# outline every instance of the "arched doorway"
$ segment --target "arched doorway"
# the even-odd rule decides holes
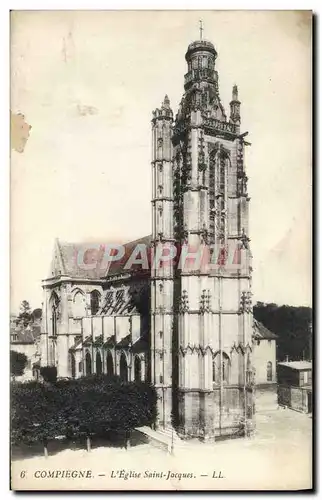
[[[97,375],[101,375],[102,373],[102,363],[101,356],[99,352],[97,352],[96,355],[96,373]]]
[[[135,381],[141,381],[141,361],[139,357],[137,355],[135,358],[134,367],[134,371]]]
[[[85,358],[85,371],[86,375],[90,375],[92,372],[92,366],[91,357],[90,353],[87,352]]]
[[[107,354],[106,361],[107,375],[112,376],[114,375],[114,366],[113,359],[112,355],[110,351],[108,351]]]
[[[72,378],[75,378],[76,376],[76,362],[75,357],[73,353],[70,353],[71,370],[71,374]]]
[[[120,376],[122,380],[123,381],[127,382],[128,380],[128,369],[126,357],[124,353],[122,353],[120,359]]]

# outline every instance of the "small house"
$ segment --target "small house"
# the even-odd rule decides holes
[[[312,413],[312,361],[287,361],[278,363],[277,367],[278,389],[278,401],[279,405],[288,407],[301,412],[308,413]]]

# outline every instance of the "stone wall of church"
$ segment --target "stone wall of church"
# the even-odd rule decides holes
[[[97,290],[101,296],[103,292],[102,286],[95,283],[88,283],[84,282],[76,283],[72,281],[63,280],[47,280],[48,284],[44,286],[43,316],[42,322],[41,345],[41,366],[52,365],[57,366],[57,373],[59,377],[70,377],[70,362],[68,353],[69,349],[73,346],[77,337],[82,334],[81,323],[82,317],[87,316],[91,311],[91,292]]]
[[[246,431],[246,423],[251,411],[252,397],[251,390],[236,386],[234,387],[228,387],[218,388],[212,391],[198,391],[190,390],[184,392],[180,391],[178,396],[179,402],[179,424],[177,428],[178,433],[183,439],[197,438],[206,441],[220,439],[227,437],[244,435]]]
[[[68,355],[69,357],[74,356],[75,362],[75,367],[74,378],[94,374],[103,374],[111,376],[115,375],[120,377],[124,380],[132,381],[137,380],[143,381],[146,380],[146,370],[148,358],[148,352],[135,353],[127,348],[121,350],[114,347],[96,347],[92,344],[85,347],[81,347]],[[69,376],[73,376],[71,366]]]

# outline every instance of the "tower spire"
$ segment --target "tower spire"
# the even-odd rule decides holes
[[[166,94],[163,101],[162,106],[162,108],[166,109],[170,109],[170,100],[167,94]]]
[[[237,127],[237,132],[239,132],[241,120],[240,113],[240,102],[238,99],[238,88],[236,84],[233,85],[232,94],[232,100],[230,103],[230,122],[234,123]]]
[[[238,88],[236,84],[233,85],[232,94],[232,100],[234,101],[238,101]]]
[[[204,30],[203,26],[203,22],[200,18],[199,23],[200,39],[201,41],[203,38],[203,32]]]

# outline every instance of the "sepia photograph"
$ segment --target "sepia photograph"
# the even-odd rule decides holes
[[[308,491],[313,489],[314,333],[312,299],[312,10],[12,10],[10,14],[10,407],[10,445],[11,489],[17,491]]]

